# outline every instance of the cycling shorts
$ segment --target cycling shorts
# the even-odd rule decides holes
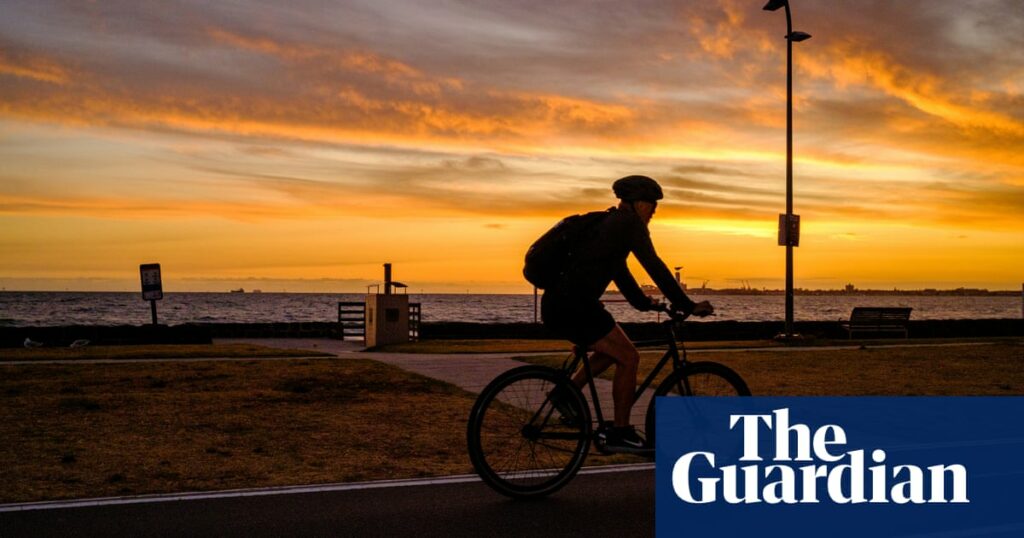
[[[541,303],[541,317],[546,329],[556,336],[564,338],[581,347],[588,348],[596,342],[611,332],[616,324],[615,320],[600,301],[570,297],[558,293],[544,292]]]

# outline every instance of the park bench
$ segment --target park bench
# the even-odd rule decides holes
[[[904,338],[908,338],[908,326],[912,308],[908,307],[855,307],[852,311],[849,322],[841,324],[848,333],[848,338],[852,339],[854,333],[903,333]]]

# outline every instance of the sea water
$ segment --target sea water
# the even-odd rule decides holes
[[[201,323],[325,322],[337,321],[338,302],[365,300],[362,294],[292,293],[168,293],[157,304],[159,322],[164,324]],[[25,326],[146,324],[151,321],[150,304],[141,298],[141,293],[123,292],[0,292],[0,326]],[[912,319],[984,319],[1021,317],[1021,298],[1014,296],[921,296],[905,295],[877,296],[835,295],[827,296],[797,295],[794,299],[796,320],[834,321],[848,318],[854,306],[896,306],[913,308]],[[534,295],[451,294],[410,294],[410,302],[421,303],[423,322],[465,322],[488,323],[533,322],[535,318]],[[785,319],[784,297],[780,295],[702,295],[694,290],[690,296],[695,300],[711,300],[717,314],[708,320],[776,321]],[[658,314],[635,311],[617,295],[608,295],[607,307],[619,321],[634,322],[655,321]]]

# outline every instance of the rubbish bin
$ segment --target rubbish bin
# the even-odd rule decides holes
[[[384,264],[385,272],[384,293],[368,294],[366,298],[365,322],[365,343],[367,347],[374,347],[388,344],[409,342],[410,338],[409,323],[409,297],[406,293],[398,294],[394,292],[400,289],[405,291],[406,285],[391,280],[391,263]]]

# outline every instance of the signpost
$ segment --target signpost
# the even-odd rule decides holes
[[[163,298],[160,264],[140,264],[140,272],[143,300],[147,300],[151,302],[152,324],[157,326],[157,318],[156,301]]]
[[[791,8],[788,0],[769,0],[762,8],[767,11],[775,11],[784,8],[786,17],[787,33],[784,37],[787,41],[787,140],[786,163],[786,215],[780,215],[780,231],[779,246],[786,246],[786,291],[785,306],[786,310],[785,333],[785,338],[790,339],[794,337],[793,328],[794,314],[793,257],[793,247],[798,246],[799,238],[799,217],[793,214],[793,156],[792,85],[793,60],[792,43],[808,40],[812,36],[805,32],[792,30]],[[785,229],[787,236],[783,236],[784,221],[787,225]],[[795,216],[798,222],[792,222]]]

